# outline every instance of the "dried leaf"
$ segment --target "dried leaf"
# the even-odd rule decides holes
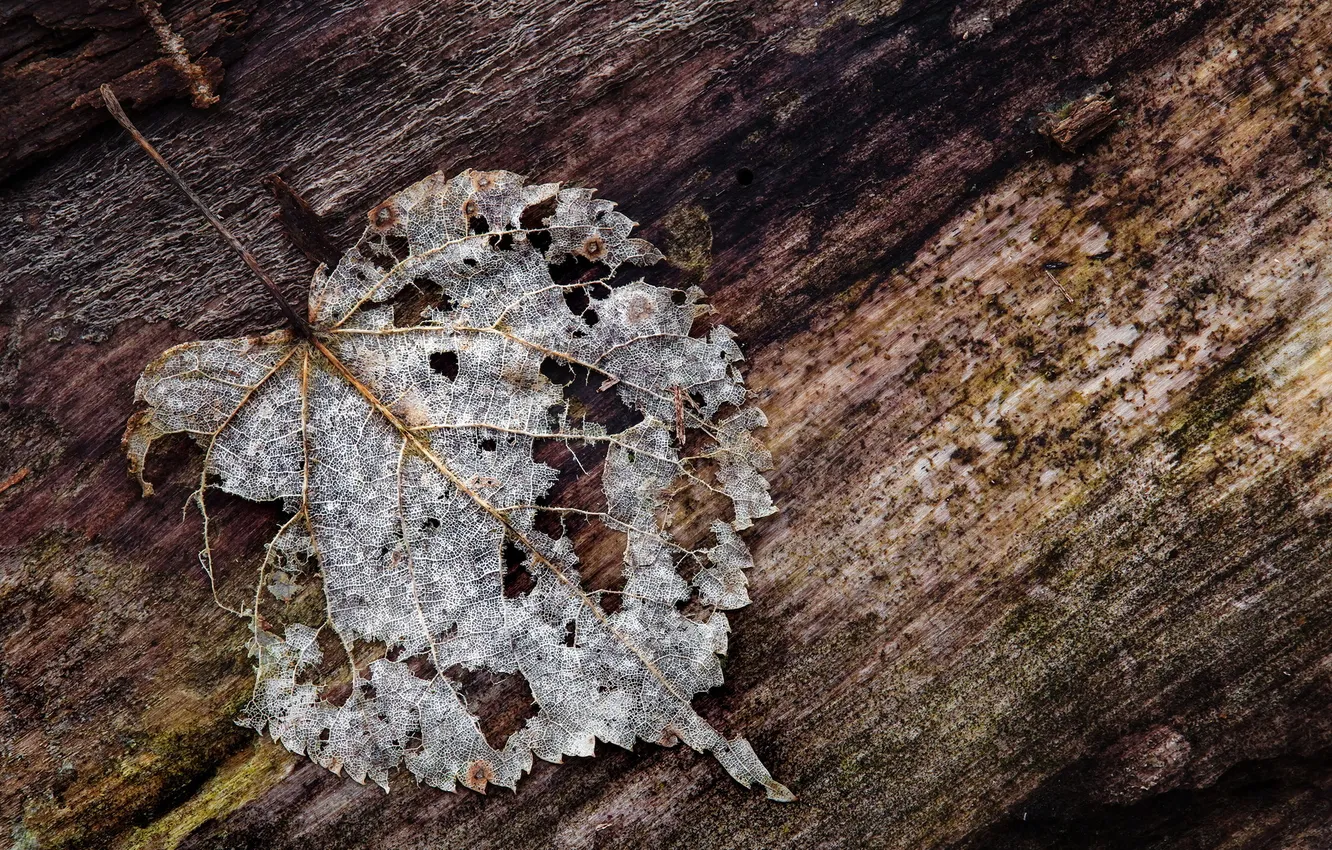
[[[243,613],[253,621],[258,687],[242,721],[330,769],[388,787],[390,772],[400,765],[436,788],[514,786],[533,760],[592,755],[596,739],[624,746],[676,737],[713,754],[737,781],[763,784],[772,800],[794,799],[767,771],[744,739],[727,740],[691,709],[692,696],[720,684],[729,625],[721,610],[745,605],[750,553],[736,532],[774,510],[763,475],[770,458],[753,434],[766,420],[748,401],[738,366],[742,354],[725,327],[690,336],[703,293],[671,291],[639,281],[605,289],[621,264],[650,265],[661,257],[649,243],[629,237],[634,223],[587,190],[530,184],[510,172],[468,172],[451,179],[434,174],[373,209],[366,234],[330,274],[317,273],[309,297],[310,338],[284,331],[257,338],[204,341],[174,347],[145,369],[136,393],[148,407],[132,418],[125,438],[131,469],[140,479],[150,443],[166,433],[189,432],[206,450],[199,496],[215,487],[253,501],[281,500],[292,515],[273,540],[257,583],[285,602],[300,591],[292,575],[319,572],[327,609],[324,625],[289,623],[278,636],[259,592]],[[625,539],[623,604],[611,614],[580,585],[579,559],[568,533],[553,539],[535,525],[540,514],[589,517]],[[493,748],[445,672],[456,667],[524,676],[540,710],[501,747]],[[538,439],[605,447],[602,507],[590,511],[545,504],[558,474],[533,456]],[[616,433],[571,415],[561,387],[542,374],[546,360],[601,378],[643,420]],[[714,523],[715,546],[684,548],[666,530],[668,494],[684,484],[725,495],[734,506],[734,521]],[[352,658],[379,655],[364,671],[353,663],[351,692],[341,703],[321,695],[313,675],[325,660],[318,639],[329,628]],[[555,284],[550,267],[576,255],[605,267],[600,297],[576,314],[564,296],[589,284]],[[444,297],[412,327],[396,326],[390,300],[407,286],[438,285]],[[523,552],[532,588],[510,599],[504,592],[505,545]],[[524,210],[554,200],[554,213],[539,226],[523,225]],[[695,594],[711,611],[695,619],[680,610]],[[703,446],[694,457],[682,457],[685,430]],[[692,563],[698,568],[692,588],[676,569]]]

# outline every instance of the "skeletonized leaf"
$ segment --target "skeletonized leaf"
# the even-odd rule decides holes
[[[309,298],[310,339],[285,331],[256,338],[195,342],[172,348],[145,369],[136,393],[145,406],[125,434],[131,469],[140,479],[151,442],[167,433],[191,433],[207,451],[198,503],[212,486],[254,501],[282,500],[292,516],[274,538],[257,586],[283,602],[297,594],[301,575],[318,567],[328,614],[324,624],[290,623],[280,633],[260,611],[261,591],[246,612],[254,624],[258,685],[243,721],[326,767],[384,785],[399,765],[437,788],[514,786],[535,756],[557,762],[565,755],[592,755],[597,739],[626,747],[675,738],[712,753],[739,783],[761,783],[771,799],[792,800],[743,739],[727,740],[692,710],[693,695],[719,685],[729,626],[723,610],[748,604],[744,571],[753,561],[736,531],[774,510],[762,474],[770,459],[752,432],[766,421],[748,401],[738,367],[742,354],[725,327],[692,337],[702,295],[636,283],[605,287],[621,264],[648,265],[661,258],[652,245],[629,236],[633,223],[589,190],[530,184],[508,172],[467,172],[451,179],[436,173],[373,209],[366,234],[331,273],[317,273]],[[458,668],[524,676],[540,710],[498,750],[490,744],[446,672]],[[536,523],[540,514],[590,516],[624,541],[622,605],[611,614],[583,588],[571,536],[545,534]],[[538,440],[604,448],[599,509],[575,509],[547,504],[558,472],[535,458]],[[734,507],[733,520],[714,522],[711,547],[686,549],[666,529],[669,493],[686,484],[724,495]],[[542,369],[548,363],[579,369],[642,417],[616,434],[578,415]],[[350,694],[338,701],[322,694],[313,674],[325,660],[318,638],[328,628],[353,660],[378,647],[377,661],[352,665]],[[550,266],[578,258],[606,268],[584,311],[568,296],[595,283],[556,284]],[[437,286],[443,295],[415,325],[398,326],[390,301],[407,287]],[[534,584],[511,598],[504,593],[505,546],[519,549]],[[705,611],[687,617],[681,607],[696,596]],[[538,205],[551,208],[544,220],[524,223]],[[692,586],[676,570],[694,567]]]

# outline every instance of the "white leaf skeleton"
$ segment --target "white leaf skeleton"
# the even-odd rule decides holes
[[[255,692],[242,721],[324,766],[385,787],[396,767],[439,789],[513,787],[536,758],[592,755],[598,739],[625,747],[675,738],[712,753],[737,782],[764,785],[771,800],[795,799],[769,772],[744,738],[728,740],[693,710],[692,697],[721,683],[729,626],[724,611],[745,605],[750,552],[737,532],[774,510],[763,474],[771,459],[753,433],[766,419],[749,401],[738,366],[743,356],[726,327],[691,336],[703,295],[635,281],[609,287],[620,266],[647,266],[661,258],[651,244],[629,236],[635,224],[589,190],[530,184],[512,173],[468,171],[457,176],[432,175],[374,208],[364,237],[331,272],[316,273],[304,316],[289,317],[292,328],[260,337],[193,342],[173,347],[146,368],[136,390],[145,407],[132,418],[125,438],[132,472],[143,482],[143,463],[153,441],[169,433],[189,433],[206,452],[196,504],[214,487],[252,501],[280,500],[291,515],[269,544],[253,600],[236,610],[252,622],[257,668]],[[523,676],[540,710],[498,747],[491,745],[448,672],[462,669]],[[624,543],[619,609],[607,611],[600,593],[584,591],[571,533],[554,534],[541,517],[595,522]],[[550,504],[558,471],[537,459],[538,446],[555,440],[575,451],[601,448],[600,505],[589,509]],[[733,519],[711,523],[712,544],[690,549],[667,531],[671,493],[692,486],[731,505]],[[581,415],[547,374],[553,366],[576,372],[635,412],[639,421],[615,432]],[[333,700],[317,682],[330,636],[344,647],[351,667],[350,693]],[[324,621],[275,625],[317,567],[325,604]],[[439,288],[439,298],[412,324],[396,324],[393,300],[407,287]],[[556,283],[551,268],[578,259],[605,269],[598,280]],[[531,588],[505,595],[505,547],[519,551]]]

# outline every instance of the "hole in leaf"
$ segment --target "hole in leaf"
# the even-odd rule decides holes
[[[467,257],[462,260],[463,264],[471,268],[475,268],[479,266],[478,262],[475,258]]]
[[[547,409],[546,415],[549,430],[554,431],[560,428],[560,423],[563,417],[567,415],[567,404],[562,400],[551,405]]]
[[[398,234],[389,234],[385,239],[385,243],[389,251],[396,261],[400,262],[406,259],[410,256],[410,242],[405,236]]]
[[[497,444],[494,439],[487,438],[480,442],[480,449],[487,452],[492,452],[496,450]]]
[[[538,710],[529,686],[524,677],[518,674],[497,674],[487,670],[468,671],[459,666],[454,666],[445,671],[451,680],[457,683],[469,710],[477,716],[481,730],[488,743],[496,749],[503,749],[505,741],[514,733],[520,730]]]
[[[394,311],[394,324],[398,327],[412,327],[419,324],[425,311],[431,307],[444,312],[452,310],[455,306],[449,297],[436,282],[426,276],[418,276],[413,278],[411,285],[403,287],[393,298],[390,303]]]
[[[380,272],[387,272],[393,268],[397,263],[396,258],[390,253],[376,249],[376,247],[372,247],[364,253],[365,255]]]
[[[579,316],[589,307],[589,297],[585,287],[578,287],[564,290],[564,299],[569,309],[574,315]]]
[[[552,242],[552,236],[548,230],[540,229],[542,230],[530,230],[526,235],[531,245],[544,255],[548,250]]]
[[[524,208],[520,215],[520,226],[525,229],[532,230],[544,227],[546,219],[553,218],[557,204],[557,197],[552,197],[538,203],[532,204]]]
[[[571,620],[566,624],[565,631],[564,644],[569,647],[574,647],[576,644],[576,620]]]
[[[441,524],[440,520],[434,517],[427,517],[424,521],[422,525],[423,528],[431,529],[435,529],[439,528]]]
[[[736,171],[735,175],[737,183],[742,186],[748,186],[752,184],[755,176],[752,170],[748,168],[741,168]]]
[[[607,269],[603,264],[593,262],[583,257],[577,255],[573,255],[550,267],[550,271],[553,282],[557,285],[566,287],[574,283],[585,282],[604,276]]]
[[[589,326],[593,326],[599,322],[599,316],[595,310],[589,308],[583,315],[584,320]]]
[[[553,219],[558,199],[553,197],[539,203],[530,205],[524,209],[520,215],[519,222],[520,227],[527,231],[527,239],[536,249],[544,254],[549,248],[552,242],[552,236],[545,223],[547,219]]]
[[[346,652],[346,648],[331,630],[324,630],[318,635],[317,642],[324,659],[311,679],[318,689],[320,697],[335,705],[342,705],[351,693],[351,683],[350,668],[352,662]]]
[[[598,601],[603,610],[607,614],[613,614],[622,608],[622,595],[618,593],[604,593],[599,595]]]
[[[452,351],[435,352],[430,355],[429,362],[432,370],[451,381],[456,380],[459,372],[459,361],[457,353]]]
[[[514,238],[512,233],[496,234],[491,236],[489,241],[492,246],[499,250],[510,250],[514,243]]]
[[[540,373],[555,385],[564,386],[572,382],[575,377],[575,371],[569,363],[561,359],[547,356],[543,359],[540,368]]]
[[[624,537],[620,534],[607,534],[603,520],[585,514],[538,510],[534,524],[537,529],[555,539],[567,536],[579,554],[584,585],[589,591],[622,589],[623,584]],[[602,511],[606,508],[601,475],[607,448],[604,442],[568,445],[559,440],[537,440],[534,445],[534,459],[559,471],[557,479],[541,503],[588,511]],[[603,601],[613,598],[605,595]]]
[[[687,294],[685,291],[676,289],[672,292],[671,297],[672,303],[678,306],[681,306],[685,304],[687,300]]]
[[[489,224],[484,216],[479,214],[471,216],[468,220],[469,233],[473,235],[488,233],[490,229]]]
[[[560,539],[564,534],[564,530],[560,523],[559,513],[547,511],[538,511],[532,526],[538,531],[554,539]]]
[[[503,550],[504,573],[503,584],[504,595],[509,598],[514,598],[527,593],[535,586],[535,581],[524,565],[527,556],[524,551],[511,541],[506,541]]]
[[[572,418],[589,420],[601,424],[611,433],[618,433],[643,421],[643,414],[624,403],[616,387],[607,387],[604,391],[600,389],[608,379],[603,373],[593,373],[585,366],[570,364],[574,379],[565,383],[563,394],[568,403],[569,414]]]
[[[430,681],[436,677],[437,671],[428,654],[424,652],[406,660],[407,667],[415,676],[426,681]],[[451,625],[436,643],[447,641],[452,635],[456,635],[456,625]]]

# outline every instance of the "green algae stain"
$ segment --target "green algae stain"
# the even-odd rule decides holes
[[[945,352],[943,345],[937,339],[931,339],[922,348],[907,370],[907,377],[908,383],[914,383],[934,368],[943,357]]]
[[[711,266],[713,237],[708,214],[701,206],[694,204],[682,204],[672,209],[663,221],[663,227],[666,233],[665,254],[669,261],[683,271],[689,280],[695,283],[704,277]]]
[[[173,850],[187,837],[208,821],[223,818],[270,789],[290,772],[292,765],[290,753],[275,744],[264,742],[249,752],[229,760],[187,800],[146,826],[135,828],[124,837],[116,850]]]
[[[1259,388],[1259,379],[1241,369],[1234,370],[1224,369],[1221,373],[1208,376],[1200,387],[1196,397],[1183,412],[1178,423],[1165,436],[1166,445],[1181,456],[1207,441],[1217,429],[1221,427],[1245,406]]]
[[[222,712],[222,718],[202,727],[168,730],[150,738],[140,752],[121,760],[120,772],[130,786],[146,790],[144,805],[136,819],[146,821],[173,808],[189,798],[213,773],[219,764],[252,738],[252,733],[229,720],[238,713],[240,706],[233,703]]]
[[[217,780],[220,767],[253,738],[253,733],[236,725],[233,720],[245,699],[237,696],[219,707],[217,716],[196,718],[197,723],[149,734],[143,740],[129,742],[121,758],[78,776],[62,795],[59,804],[53,799],[30,801],[25,814],[25,827],[33,832],[43,850],[70,850],[109,847],[113,836],[152,827],[159,818],[171,822],[177,807],[191,805],[201,792]],[[269,787],[255,783],[256,793]]]

